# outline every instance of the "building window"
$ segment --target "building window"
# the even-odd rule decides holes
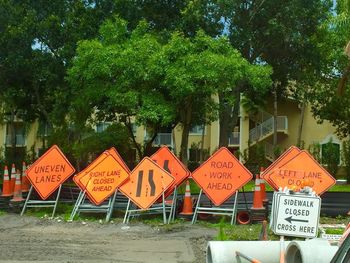
[[[196,134],[200,135],[202,134],[205,127],[204,125],[195,125],[193,126],[192,126],[190,130],[190,134]]]
[[[99,133],[100,133],[106,130],[111,124],[112,123],[106,122],[100,122],[96,124],[96,132]]]
[[[11,124],[9,122],[6,127],[6,146],[10,146],[20,147],[25,145],[25,134],[24,123],[22,122],[15,122]]]
[[[331,141],[330,141],[327,143],[321,144],[321,160],[322,164],[329,165],[327,164],[332,163],[340,165],[340,145],[339,143],[335,143]]]

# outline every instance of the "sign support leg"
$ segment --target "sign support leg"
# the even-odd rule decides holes
[[[233,212],[231,220],[231,225],[236,224],[237,204],[238,194],[238,190],[237,190],[235,195],[235,199],[234,203]]]
[[[26,209],[27,205],[28,202],[32,193],[33,188],[32,184],[31,186],[25,202],[22,210],[20,216],[24,216],[23,215]]]
[[[164,191],[162,193],[162,199],[163,203],[162,201],[163,213],[163,223],[166,224],[167,222],[166,212],[165,208],[165,204]]]
[[[80,205],[83,194],[83,191],[80,190],[78,197],[71,213],[70,218],[70,219],[68,220],[73,221],[74,218]]]
[[[198,208],[200,203],[200,199],[202,194],[202,189],[201,189],[199,194],[195,210],[192,220],[192,224],[194,224],[196,222],[198,214]]]
[[[123,224],[128,223],[129,220],[127,219],[130,217],[128,217],[130,205],[131,201],[130,198],[129,198],[125,214],[123,222]]]
[[[54,218],[54,215],[56,211],[57,207],[60,194],[62,186],[62,184],[60,184],[56,198],[54,207],[52,215],[52,218]]]
[[[176,208],[177,193],[177,189],[175,185],[175,188],[173,194],[172,202],[169,216],[168,220],[168,224],[172,221],[174,221]]]
[[[112,215],[115,201],[118,190],[117,188],[114,193],[110,198],[109,202],[109,206],[107,212],[106,218],[106,222],[110,222],[109,221]]]

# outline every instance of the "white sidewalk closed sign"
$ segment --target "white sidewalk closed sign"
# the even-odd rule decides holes
[[[303,195],[294,194],[290,195],[284,194],[279,194],[276,196],[275,205],[276,205],[274,222],[273,227],[273,231],[278,235],[292,236],[296,237],[313,238],[317,236],[319,219],[320,212],[321,200],[319,197],[314,197]]]

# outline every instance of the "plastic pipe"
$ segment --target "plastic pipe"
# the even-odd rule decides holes
[[[238,262],[236,256],[235,252],[238,251],[242,253],[258,260],[262,262],[275,263],[279,263],[280,255],[280,241],[210,241],[209,243],[208,241],[206,263],[234,263]],[[285,242],[286,247],[290,242]],[[247,262],[242,260],[241,260],[241,262]]]
[[[286,254],[286,263],[330,263],[335,254],[338,249],[338,246],[331,246],[327,240],[319,239],[314,239],[306,241],[291,241],[287,247]]]
[[[237,222],[240,224],[245,225],[249,224],[251,220],[250,215],[247,211],[240,211],[239,213],[238,211],[237,218]]]

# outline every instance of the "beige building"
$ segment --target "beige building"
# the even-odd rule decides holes
[[[264,148],[266,160],[272,161],[274,149],[272,145],[273,137],[274,124],[272,112],[272,107],[258,113],[253,116],[248,114],[241,106],[240,113],[239,125],[235,127],[229,139],[229,148],[233,153],[237,150],[243,152],[250,147],[258,144]],[[20,160],[26,151],[33,150],[34,154],[39,155],[42,149],[42,138],[49,134],[46,127],[37,123],[30,125],[26,125],[20,120],[15,120],[16,132],[15,139],[10,134],[9,125],[5,123],[0,126],[0,138],[2,138],[2,150],[3,154],[15,153]],[[298,128],[301,117],[301,111],[295,101],[291,100],[279,101],[278,108],[277,128],[278,134],[278,143],[279,147],[282,151],[293,145],[297,145]],[[310,111],[310,107],[306,107],[301,138],[302,144],[304,149],[308,149],[318,144],[320,157],[322,160],[322,146],[331,140],[339,150],[339,156],[342,148],[342,141],[336,136],[334,127],[327,121],[322,124],[318,124]],[[206,158],[218,148],[219,142],[219,122],[215,121],[206,126],[196,126],[192,127],[189,137],[189,158],[190,162],[197,163]],[[181,142],[181,126],[179,125],[172,130],[163,130],[156,138],[153,144],[156,147],[162,145],[170,146],[178,155]],[[142,143],[148,135],[143,127],[135,127],[134,133],[138,142]],[[105,129],[109,123],[99,123],[96,127],[97,132]],[[204,154],[199,153],[202,147],[204,150]],[[241,161],[245,161],[241,155]],[[339,157],[339,165],[342,159]]]

